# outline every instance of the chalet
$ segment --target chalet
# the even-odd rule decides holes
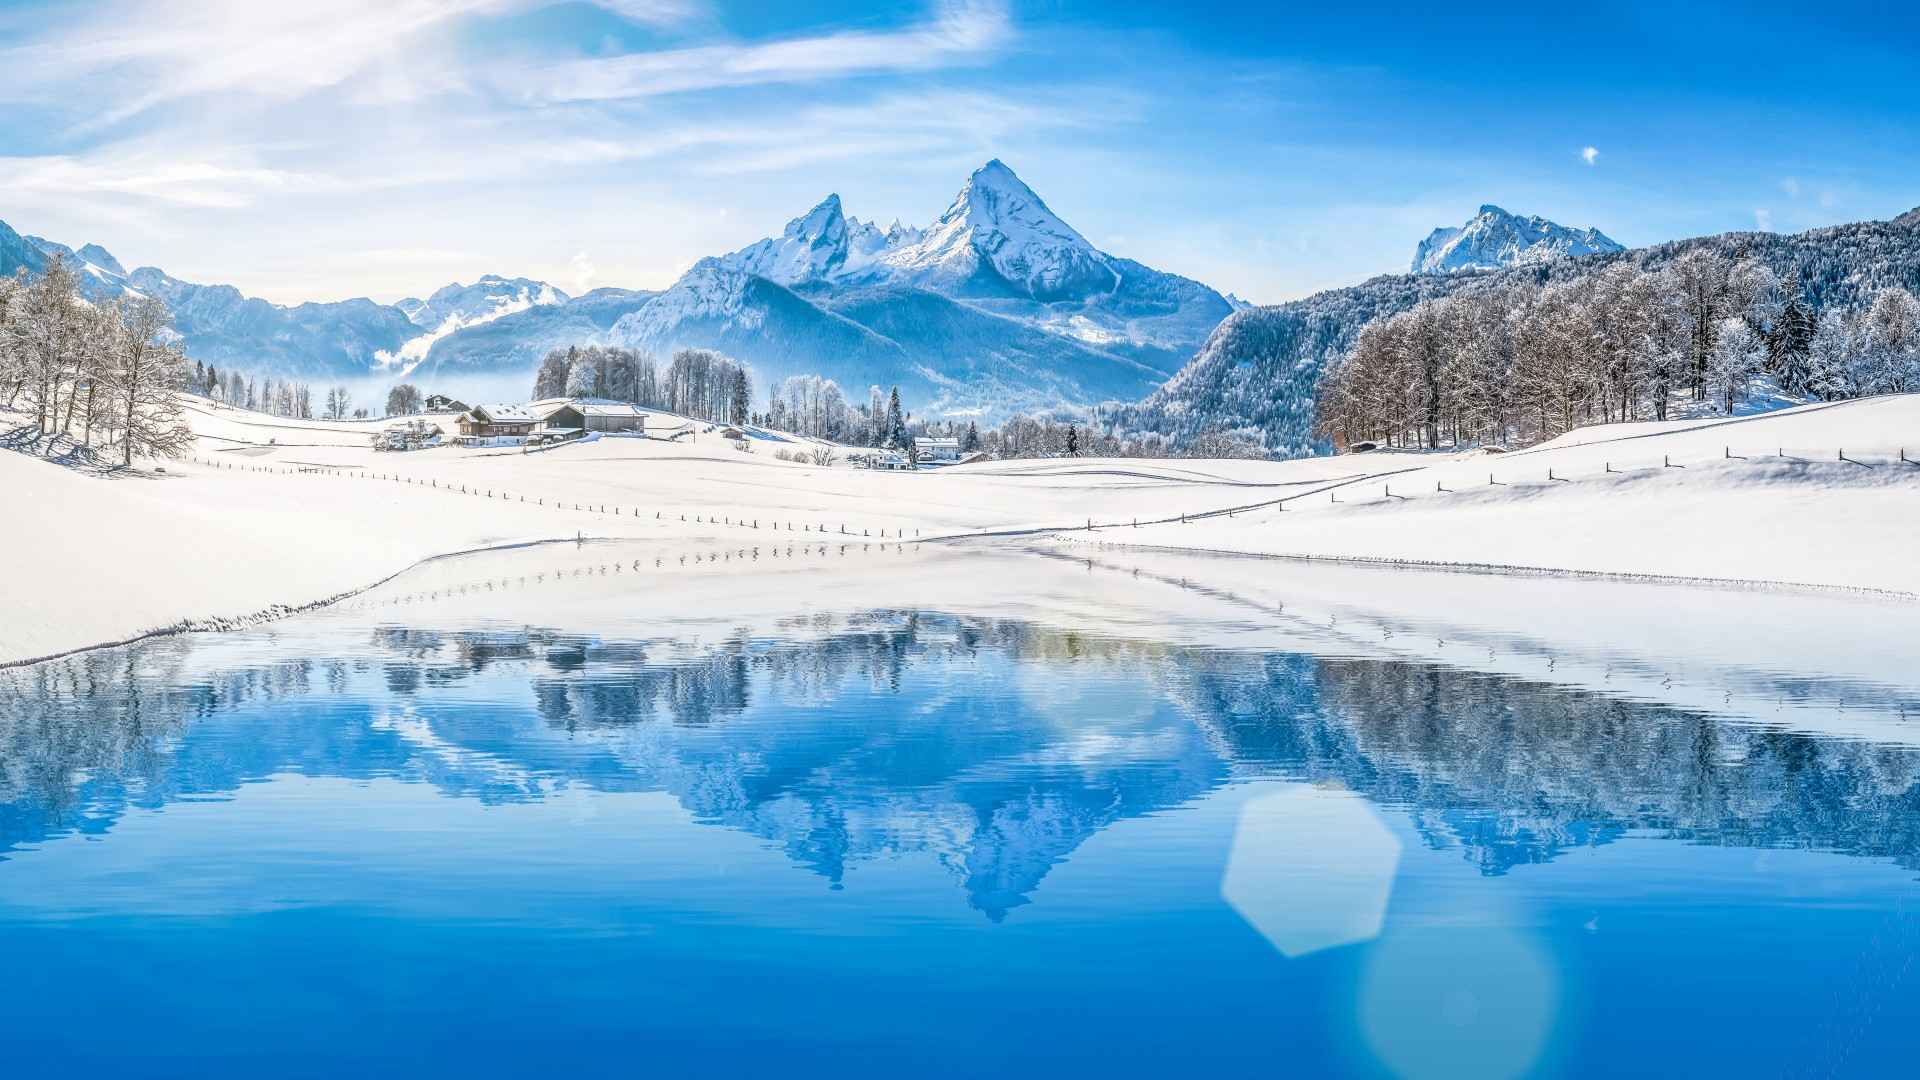
[[[523,407],[502,404],[477,406],[462,414],[457,420],[457,428],[461,441],[469,444],[485,440],[524,437],[533,431],[537,422],[534,416]]]
[[[915,437],[914,442],[918,461],[939,464],[959,462],[961,455],[959,439],[950,437]]]
[[[648,414],[637,406],[629,404],[580,401],[571,401],[549,406],[541,412],[541,429],[547,431],[563,431],[575,429],[587,432],[644,434]]]
[[[428,413],[463,413],[469,410],[469,406],[457,400],[441,394],[427,396],[424,403],[424,411]]]

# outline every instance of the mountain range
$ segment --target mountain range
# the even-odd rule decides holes
[[[993,420],[1016,412],[1139,398],[1155,389],[1197,350],[1221,319],[1245,306],[1200,283],[1100,251],[1002,163],[995,159],[974,171],[944,214],[923,229],[894,222],[884,229],[846,214],[832,194],[773,236],[698,263],[665,291],[601,289],[575,297],[543,281],[490,275],[386,306],[366,299],[284,306],[245,296],[231,286],[190,284],[149,266],[129,272],[104,248],[90,244],[77,250],[0,226],[0,273],[41,270],[57,254],[80,270],[83,290],[95,299],[140,292],[166,300],[188,355],[218,366],[316,379],[406,379],[456,391],[463,381],[526,376],[549,348],[611,343],[649,350],[662,360],[678,347],[715,347],[751,364],[761,385],[795,374],[821,374],[858,394],[871,384],[897,385],[922,415],[971,415]]]
[[[1794,275],[1814,308],[1855,306],[1888,285],[1920,292],[1920,213],[1794,234],[1732,233],[1627,250],[1595,229],[1574,229],[1486,205],[1461,227],[1435,230],[1419,247],[1413,269],[1273,306],[1253,307],[1195,281],[1100,251],[998,160],[975,169],[941,217],[924,227],[862,221],[830,194],[775,235],[697,263],[664,291],[598,289],[576,297],[538,280],[490,276],[387,306],[364,299],[283,306],[244,296],[231,286],[190,284],[149,266],[130,271],[98,244],[75,249],[0,226],[0,273],[41,270],[56,253],[80,269],[83,290],[95,297],[142,291],[166,300],[190,355],[226,367],[320,379],[412,379],[428,389],[458,393],[464,379],[519,384],[549,348],[598,343],[646,348],[663,361],[679,346],[713,347],[750,363],[761,387],[790,374],[821,373],[856,394],[869,385],[895,385],[923,417],[972,415],[989,424],[1015,412],[1100,404],[1104,423],[1122,434],[1160,434],[1177,445],[1207,431],[1238,431],[1278,456],[1312,453],[1313,390],[1320,371],[1368,321],[1462,290],[1579,279],[1623,258],[1653,269],[1698,246],[1765,263],[1783,280]]]

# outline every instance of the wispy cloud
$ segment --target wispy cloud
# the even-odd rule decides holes
[[[1581,150],[1579,155],[1586,165],[1591,167],[1596,165],[1601,152],[1594,146],[1588,145]]]
[[[1780,181],[1780,189],[1790,197],[1797,198],[1801,192],[1801,186],[1797,177],[1787,176]]]
[[[1772,213],[1770,209],[1762,207],[1754,209],[1754,217],[1756,228],[1764,232],[1770,232],[1774,230],[1774,225]]]
[[[547,102],[627,100],[703,90],[793,82],[868,74],[926,71],[985,58],[1012,37],[1012,23],[1005,5],[991,0],[958,0],[944,4],[929,21],[894,31],[846,31],[760,43],[707,45],[583,60],[512,74],[509,87],[531,100]]]
[[[0,188],[16,195],[69,196],[101,195],[134,196],[186,207],[231,208],[249,205],[263,192],[312,191],[329,185],[324,178],[296,172],[181,157],[166,157],[150,155],[89,157],[54,155],[48,156],[0,158]]]
[[[45,100],[68,91],[73,80],[90,79],[92,94],[104,99],[79,128],[83,132],[107,128],[168,103],[200,97],[250,95],[281,101],[346,83],[370,71],[386,69],[372,89],[392,101],[398,89],[446,89],[449,66],[425,61],[422,37],[460,18],[506,14],[540,5],[539,0],[304,0],[298,3],[266,3],[250,0],[124,0],[87,9],[87,16],[0,52],[0,101]],[[602,0],[601,6],[631,20],[664,26],[693,17],[699,9],[689,0]]]

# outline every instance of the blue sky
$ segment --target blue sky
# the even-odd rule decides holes
[[[923,224],[941,212],[970,169],[997,155],[1101,248],[1268,303],[1402,269],[1431,227],[1462,222],[1483,201],[1604,231],[1628,245],[1740,228],[1794,229],[1897,214],[1920,203],[1920,20],[1903,5],[1601,5],[1569,15],[1539,4],[1437,14],[1420,5],[1087,4],[1065,0],[925,0],[909,3],[725,3],[706,0],[321,0],[285,5],[223,0],[0,4],[0,217],[24,232],[105,245],[123,260],[285,302],[366,295],[386,302],[488,272],[542,277],[563,287],[664,287],[695,260],[767,235],[832,191],[859,217]]]

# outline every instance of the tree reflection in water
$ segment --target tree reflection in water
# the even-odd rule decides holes
[[[246,659],[289,651],[287,641],[264,636],[251,651],[173,638],[0,673],[0,854],[67,832],[107,833],[127,809],[226,794],[280,772],[426,782],[447,796],[498,802],[539,800],[558,788],[670,792],[698,820],[751,833],[836,884],[860,861],[925,851],[947,866],[976,908],[995,920],[1032,899],[1049,869],[1110,823],[1178,806],[1236,780],[1271,777],[1337,783],[1409,815],[1422,837],[1494,874],[1638,831],[1709,845],[1807,848],[1890,859],[1920,869],[1920,761],[1907,749],[1811,736],[1597,694],[1417,663],[1200,649],[1066,632],[1032,624],[881,610],[849,618],[795,620],[766,638],[742,635],[700,646],[670,640],[617,642],[533,629],[440,631],[392,625],[351,639],[298,642],[303,659]]]

